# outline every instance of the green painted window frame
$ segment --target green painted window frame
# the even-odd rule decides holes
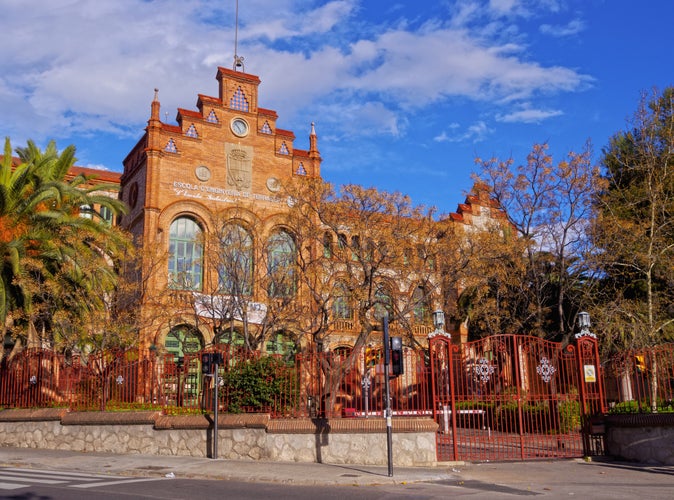
[[[297,249],[294,238],[286,230],[280,230],[271,235],[268,241],[267,251],[268,253],[268,273],[270,280],[268,290],[268,295],[272,298],[288,298],[295,295],[297,288],[297,279],[294,268],[296,260]]]
[[[220,289],[222,293],[234,296],[251,296],[253,292],[254,260],[254,249],[252,235],[240,224],[232,223],[226,225],[223,229],[221,260],[218,270]]]
[[[169,232],[169,250],[168,267],[169,287],[173,289],[186,290],[201,290],[203,278],[203,246],[201,240],[202,228],[192,217],[179,217],[172,221]]]

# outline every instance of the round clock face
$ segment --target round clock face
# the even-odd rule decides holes
[[[240,118],[234,118],[231,122],[231,129],[234,134],[240,137],[246,136],[249,132],[249,128],[248,124],[244,119]]]

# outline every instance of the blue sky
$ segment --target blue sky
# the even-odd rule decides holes
[[[316,123],[325,179],[337,184],[356,183],[409,194],[414,202],[438,207],[441,212],[454,211],[470,188],[475,157],[496,157],[522,163],[534,143],[548,142],[556,161],[591,140],[597,158],[611,135],[625,128],[643,93],[674,84],[671,32],[674,4],[671,0],[468,0],[453,1],[339,0],[239,0],[238,54],[245,58],[245,71],[261,77],[259,105],[279,112],[278,126],[296,132],[295,147],[307,149],[311,121]],[[52,138],[60,148],[75,144],[79,165],[120,171],[123,159],[144,131],[155,86],[169,122],[174,123],[177,107],[195,109],[197,94],[217,95],[216,68],[233,66],[235,0],[0,0],[0,108],[4,117],[1,133],[19,147],[30,137],[42,146]]]

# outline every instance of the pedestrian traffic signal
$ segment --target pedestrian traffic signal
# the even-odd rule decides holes
[[[220,352],[213,352],[209,353],[202,353],[201,357],[202,367],[202,374],[212,374],[214,370],[215,365],[222,366],[223,362],[223,354]]]
[[[202,370],[202,374],[210,374],[212,373],[213,363],[213,353],[202,353],[201,356]]]
[[[402,347],[402,337],[391,337],[391,360],[392,372],[393,376],[398,376],[404,373],[404,362]]]

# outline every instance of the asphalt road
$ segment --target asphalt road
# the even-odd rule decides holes
[[[564,474],[566,468],[562,465],[557,476],[536,474],[536,464],[520,464],[519,474],[512,474],[513,468],[504,468],[502,464],[469,464],[454,478],[435,481],[404,484],[338,485],[302,485],[273,482],[261,482],[203,479],[181,479],[155,475],[146,477],[87,473],[79,471],[9,467],[0,467],[0,499],[29,500],[65,499],[72,500],[141,498],[154,499],[207,499],[211,498],[240,499],[305,499],[394,500],[399,498],[434,499],[457,497],[480,499],[529,497],[550,498],[635,499],[665,499],[674,497],[674,467],[647,467],[616,463],[606,464],[586,464],[582,475],[571,477]]]

